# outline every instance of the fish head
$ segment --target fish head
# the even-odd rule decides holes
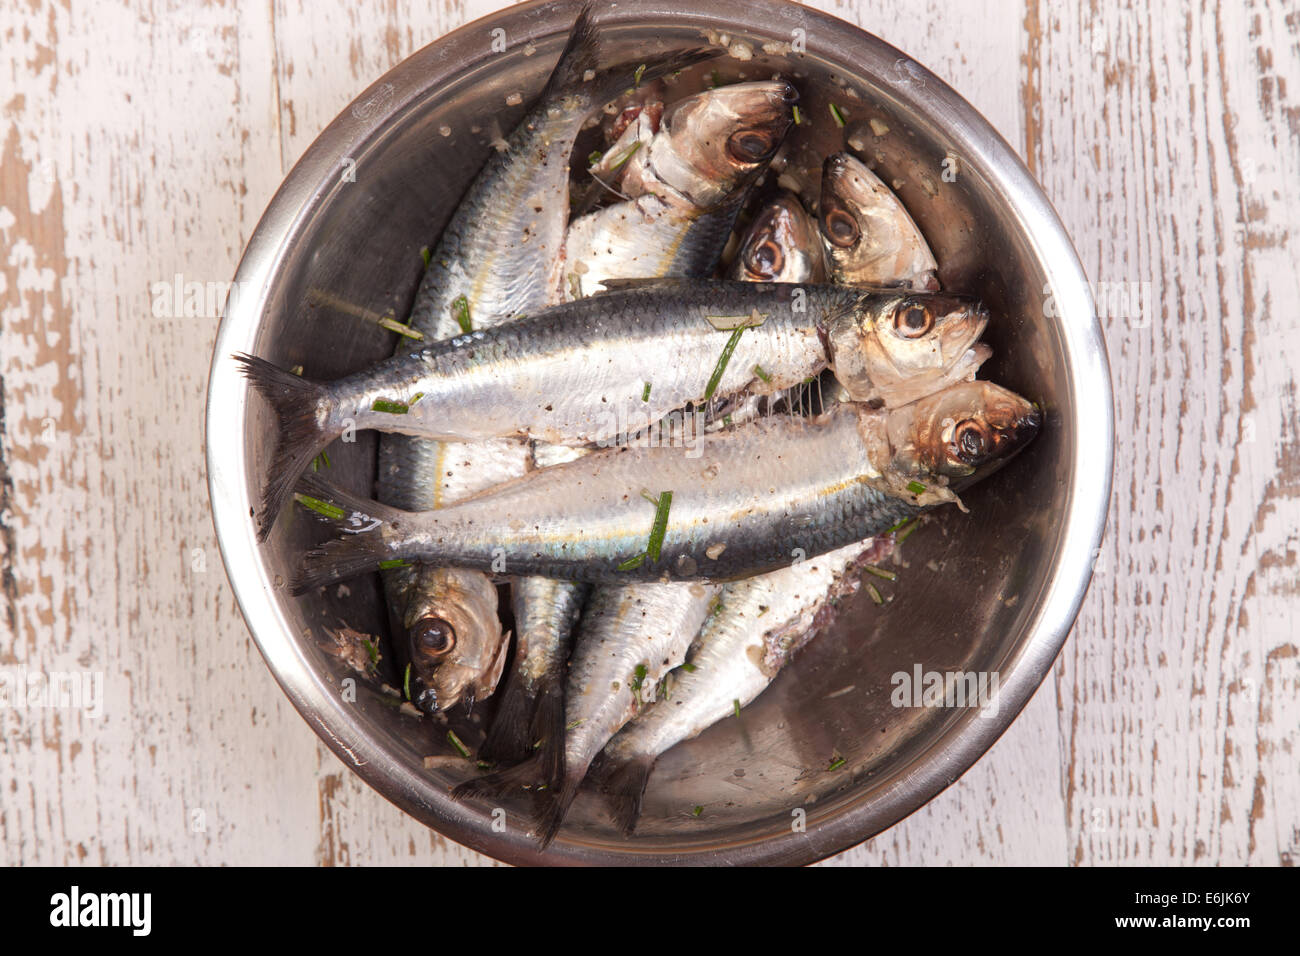
[[[762,207],[746,232],[736,257],[732,278],[755,282],[819,282],[825,279],[825,260],[816,224],[795,196],[785,193]]]
[[[864,293],[855,308],[838,323],[832,337],[833,367],[837,378],[855,401],[883,404],[894,407],[910,403],[957,382],[973,378],[976,369],[992,354],[989,348],[978,341],[990,318],[984,306],[973,297],[943,293],[921,293],[900,291],[896,293]]]
[[[776,154],[793,122],[793,106],[798,100],[798,91],[784,79],[733,84],[708,90],[680,101],[663,114],[660,130],[649,146],[632,159],[646,191],[655,192],[655,181],[673,189],[702,210],[715,208],[748,187]]]
[[[888,431],[894,466],[906,474],[920,477],[927,475],[957,479],[956,487],[960,488],[982,479],[1007,462],[1037,434],[1042,424],[1042,414],[1038,406],[1013,392],[987,381],[973,381],[955,385],[912,404],[889,413]]]
[[[469,706],[492,693],[500,679],[509,645],[508,634],[503,631],[498,618],[496,588],[485,575],[466,571],[421,568],[411,590],[404,619],[408,655],[411,665],[411,697],[418,708],[428,714],[445,711],[463,701]]]
[[[901,202],[868,167],[854,156],[841,152],[828,157],[823,164],[819,224],[836,281],[844,284],[897,286],[920,290],[937,290],[937,264],[927,243]]]

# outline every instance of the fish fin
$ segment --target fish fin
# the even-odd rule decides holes
[[[598,105],[604,105],[640,83],[648,83],[720,54],[718,50],[702,47],[673,52],[660,58],[641,62],[629,62],[597,73],[600,57],[599,31],[593,17],[594,3],[586,2],[582,6],[570,32],[566,45],[554,67],[538,102],[544,102],[590,82],[593,86],[592,101]]]
[[[499,797],[524,788],[534,787],[543,782],[539,774],[540,761],[534,756],[512,766],[473,779],[459,785],[451,791],[452,799],[459,801],[467,798],[480,797]]]
[[[416,517],[416,513],[403,510],[343,489],[333,484],[317,473],[307,472],[300,477],[295,486],[297,492],[336,506],[345,512],[344,518],[332,518],[319,512],[313,512],[316,516],[337,526],[363,527],[369,523],[368,519],[378,519],[383,525],[400,527],[408,520]]]
[[[303,505],[316,516],[343,530],[347,535],[310,549],[304,554],[299,572],[291,586],[292,594],[302,594],[319,587],[378,569],[381,562],[406,556],[396,552],[384,531],[400,531],[415,515],[342,490],[315,474],[307,472],[299,480],[296,486],[299,492],[337,510],[338,514],[329,514],[309,505]]]
[[[564,819],[576,797],[582,778],[582,774],[567,774],[558,790],[549,788],[542,794],[547,803],[541,813],[538,830],[539,844],[539,852],[547,849],[557,836]]]
[[[378,570],[380,563],[393,557],[381,539],[358,536],[346,539],[337,539],[308,550],[303,556],[300,567],[291,584],[291,594],[301,595],[322,587]]]
[[[479,750],[479,757],[488,763],[506,765],[521,762],[533,755],[532,745],[536,738],[532,737],[532,724],[538,698],[529,693],[522,681],[512,680],[505,689],[483,744]]]
[[[570,31],[566,44],[549,77],[538,102],[544,102],[568,89],[574,88],[584,82],[588,70],[593,72],[598,68],[599,52],[599,38],[593,18],[594,5],[591,1],[582,5]]]
[[[645,790],[655,762],[655,756],[643,755],[610,766],[600,787],[606,797],[616,823],[625,836],[631,836],[640,814]]]
[[[565,777],[565,704],[564,679],[544,680],[535,700],[530,727],[530,743],[535,745],[535,755],[539,761],[543,779],[550,788],[556,786]]]
[[[320,427],[319,407],[328,398],[325,387],[279,367],[261,358],[237,352],[233,357],[252,386],[271,404],[276,416],[276,440],[270,469],[257,517],[259,541],[265,541],[296,480],[310,462],[335,436]]]

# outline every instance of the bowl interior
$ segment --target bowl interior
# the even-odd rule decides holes
[[[630,841],[615,831],[598,798],[581,796],[551,852],[539,858],[530,839],[525,798],[453,805],[446,790],[476,773],[473,763],[424,759],[455,756],[444,725],[403,713],[381,685],[401,686],[388,653],[377,677],[360,676],[332,650],[330,632],[344,626],[389,640],[377,575],[296,599],[286,589],[298,556],[321,532],[287,508],[268,543],[252,551],[252,582],[222,540],[237,591],[266,582],[276,625],[254,624],[255,635],[291,696],[339,753],[370,752],[359,772],[401,806],[460,841],[511,860],[718,858],[804,861],[841,849],[888,825],[956,778],[974,756],[935,774],[933,763],[955,738],[978,739],[975,756],[1006,727],[1059,647],[1063,629],[1025,663],[1063,549],[1061,514],[1067,509],[1077,446],[1076,370],[1059,321],[1043,303],[1057,279],[1007,196],[1006,176],[994,164],[1015,159],[937,80],[881,42],[843,25],[807,30],[806,53],[790,52],[791,31],[814,14],[788,5],[735,3],[726,37],[708,36],[739,53],[706,64],[723,82],[782,74],[800,87],[803,121],[789,147],[793,174],[849,142],[897,191],[936,252],[945,289],[981,295],[994,316],[985,336],[995,355],[980,374],[1039,402],[1047,411],[1045,428],[1023,455],[964,496],[969,514],[948,507],[926,519],[900,550],[897,582],[875,581],[887,602],[879,607],[865,588],[755,703],[663,756],[651,779],[639,828]],[[474,25],[425,50],[371,88],[306,157],[291,178],[314,177],[313,189],[273,223],[275,242],[247,272],[261,291],[244,303],[238,342],[225,335],[220,346],[243,348],[321,380],[356,371],[391,354],[395,340],[364,316],[406,314],[422,270],[421,247],[431,246],[499,135],[521,118],[559,51],[571,12],[542,6],[500,14],[510,47],[492,54],[483,40],[491,26]],[[698,45],[730,12],[653,16],[632,4],[605,25],[610,60],[646,59],[660,51]],[[1029,682],[995,708],[894,706],[895,689],[924,672],[975,672],[1000,683]],[[231,480],[243,501],[256,498],[270,454],[269,412],[238,385],[241,466]],[[371,493],[376,441],[366,433],[331,448],[331,481]],[[472,749],[493,711],[489,700],[470,717],[455,713],[449,726]],[[448,50],[470,57],[454,69],[442,65]],[[492,828],[495,805],[506,809],[504,833]],[[843,129],[832,120],[831,102],[849,118]],[[356,700],[342,702],[347,679],[355,680]],[[683,93],[701,78],[683,75]]]

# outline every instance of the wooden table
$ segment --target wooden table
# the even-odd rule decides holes
[[[217,312],[154,319],[151,286],[175,277],[228,280],[260,214],[293,161],[356,93],[415,49],[500,5],[499,0],[272,3],[185,4],[164,16],[141,4],[6,4],[1,8],[0,371],[0,670],[105,672],[103,717],[48,709],[0,709],[0,863],[491,863],[405,817],[334,759],[282,696],[245,631],[214,542],[205,486],[202,415]],[[1057,207],[1093,281],[1150,284],[1139,317],[1104,317],[1116,396],[1119,446],[1109,527],[1095,580],[1069,643],[1025,713],[974,768],[920,812],[832,863],[1287,864],[1300,852],[1300,674],[1296,613],[1300,591],[1300,426],[1294,368],[1300,363],[1300,283],[1294,231],[1300,218],[1300,16],[1291,2],[1141,4],[855,0],[825,7],[883,36],[944,77],[1017,146]]]

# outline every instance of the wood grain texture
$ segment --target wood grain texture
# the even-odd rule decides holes
[[[0,863],[492,864],[405,817],[335,759],[284,700],[246,633],[213,541],[203,465],[202,412],[216,313],[156,316],[150,288],[158,281],[227,282],[262,211],[293,161],[356,94],[415,49],[502,4],[498,1],[257,4],[98,4],[76,10],[41,4],[0,6],[0,310],[0,670],[102,672],[104,716],[61,710],[0,710]],[[1021,150],[1064,220],[1094,281],[1150,285],[1136,316],[1110,307],[1103,316],[1115,384],[1120,445],[1110,523],[1090,596],[1052,676],[1001,740],[960,780],[915,815],[829,864],[1288,863],[1300,850],[1298,584],[1300,429],[1294,370],[1300,360],[1300,278],[1291,230],[1300,219],[1300,108],[1300,17],[1287,2],[1255,2],[1233,12],[1211,3],[1050,5],[1036,1],[855,0],[815,4],[884,37],[948,80]]]

